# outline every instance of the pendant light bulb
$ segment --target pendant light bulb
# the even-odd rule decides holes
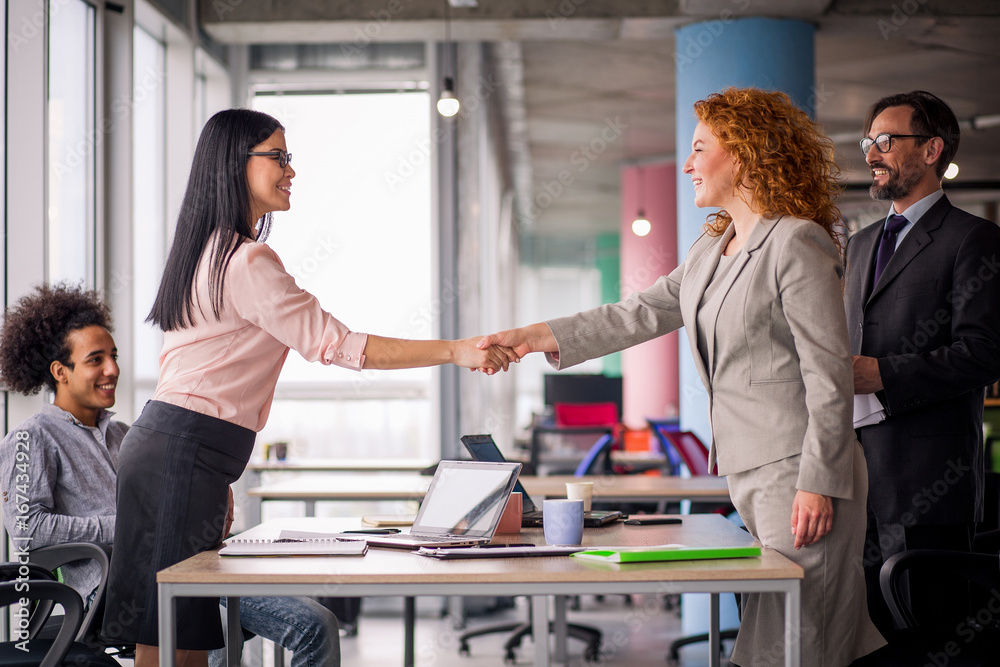
[[[631,227],[633,232],[636,236],[643,237],[649,234],[651,230],[651,222],[646,218],[645,213],[642,209],[640,209],[635,220],[633,220]]]
[[[460,103],[455,94],[453,77],[445,77],[442,91],[437,104],[437,109],[440,114],[445,117],[452,117],[456,115],[460,109]]]

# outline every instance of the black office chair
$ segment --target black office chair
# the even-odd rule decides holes
[[[12,641],[0,643],[0,664],[4,667],[120,667],[120,663],[106,653],[104,645],[78,642],[84,619],[83,602],[76,590],[54,580],[53,574],[46,568],[33,563],[27,566],[13,562],[0,564],[0,605],[9,606],[26,599],[32,601],[32,605],[22,611],[26,616],[22,622],[21,611],[14,612],[15,634]],[[61,625],[53,638],[39,636],[56,603],[64,609]]]
[[[968,553],[944,550],[909,550],[894,555],[885,561],[880,573],[880,584],[883,595],[896,624],[902,629],[887,637],[889,645],[855,662],[855,667],[909,667],[913,665],[935,664],[931,659],[937,655],[938,664],[946,664],[950,667],[984,667],[997,665],[1000,652],[1000,614],[995,613],[996,590],[1000,590],[1000,558],[995,554]],[[954,623],[942,624],[936,612],[934,618],[918,618],[905,598],[903,583],[907,572],[923,571],[955,581],[956,585],[969,585],[972,595],[969,609],[957,611],[964,619]]]

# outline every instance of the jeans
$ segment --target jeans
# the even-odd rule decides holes
[[[333,613],[313,599],[301,597],[240,597],[240,620],[242,628],[275,642],[293,653],[290,667],[339,667],[341,663],[338,622]],[[225,649],[209,651],[209,667],[225,667]],[[225,608],[226,599],[222,597],[221,604]],[[239,639],[242,648],[242,635]]]

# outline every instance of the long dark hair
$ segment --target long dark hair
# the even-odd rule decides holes
[[[206,123],[196,147],[189,180],[180,211],[173,241],[156,299],[146,320],[166,331],[182,329],[193,323],[193,287],[199,262],[208,245],[213,244],[209,277],[212,312],[217,320],[222,312],[224,281],[230,260],[242,243],[255,238],[247,173],[248,152],[283,127],[276,119],[264,113],[247,109],[229,109],[216,114]],[[270,230],[270,213],[260,219],[257,239],[263,241]]]

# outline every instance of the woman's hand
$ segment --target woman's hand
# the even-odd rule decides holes
[[[484,349],[492,345],[497,345],[512,348],[517,360],[531,352],[558,352],[558,345],[548,326],[544,322],[495,333],[485,337],[479,342],[478,347]]]
[[[235,504],[233,491],[231,485],[228,488],[228,504],[222,536],[223,542],[229,534],[235,517]]]
[[[798,490],[793,501],[791,519],[791,532],[795,537],[794,548],[796,549],[816,543],[832,529],[833,517],[832,499],[828,496]]]
[[[507,371],[510,363],[518,361],[518,357],[511,348],[495,345],[482,349],[476,345],[482,338],[475,336],[466,339],[454,341],[455,351],[455,357],[453,363],[471,370],[479,370],[491,375],[500,370]]]

